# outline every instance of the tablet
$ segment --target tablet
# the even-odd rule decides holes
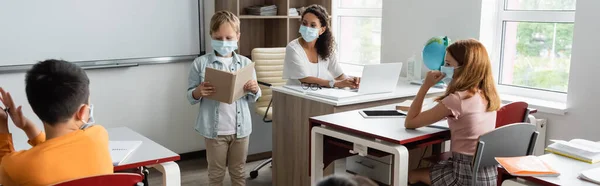
[[[407,115],[403,113],[396,110],[362,110],[358,112],[365,118],[388,118],[393,117],[391,118],[398,117],[404,117]]]

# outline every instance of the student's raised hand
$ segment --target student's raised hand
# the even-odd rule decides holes
[[[429,71],[426,76],[425,81],[424,79],[423,86],[424,86],[429,88],[433,86],[442,80],[445,76],[442,72],[435,70],[431,71]]]
[[[8,113],[5,112],[4,107],[0,106],[0,133],[8,133]]]
[[[197,87],[196,92],[197,90],[201,97],[209,96],[215,93],[216,93],[216,91],[213,85],[208,82],[203,82]]]
[[[21,128],[19,129],[24,129],[32,122],[28,122],[28,119],[23,115],[22,110],[22,106],[20,106],[16,107],[10,93],[5,91],[4,89],[0,87],[0,100],[7,109],[8,111],[7,115],[8,114],[12,120],[16,127]]]
[[[249,80],[244,86],[244,91],[249,91],[255,94],[258,92],[259,88],[258,84],[256,80]]]
[[[343,88],[348,87],[353,88],[353,89],[358,87],[358,85],[356,84],[354,79],[352,78],[348,78],[340,81],[335,82],[334,87]]]

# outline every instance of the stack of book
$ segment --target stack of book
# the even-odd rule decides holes
[[[247,14],[250,15],[270,16],[274,16],[277,15],[277,6],[275,5],[259,5],[255,6],[252,6],[245,8]]]

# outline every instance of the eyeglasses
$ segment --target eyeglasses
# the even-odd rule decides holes
[[[309,90],[307,89],[314,90],[318,90],[323,88],[320,85],[312,83],[302,83],[301,86],[304,90]]]

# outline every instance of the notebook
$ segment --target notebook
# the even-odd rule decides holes
[[[593,168],[595,169],[585,170],[587,171],[582,171],[579,176],[580,179],[594,183],[600,185],[600,168]]]
[[[555,170],[538,157],[536,156],[521,156],[519,157],[495,157],[496,161],[503,167],[504,167],[507,172],[514,176],[548,176],[555,177],[561,174]]]
[[[428,98],[424,99],[421,110],[426,111],[424,110],[428,110],[432,108],[436,105],[437,105],[437,102],[434,101],[434,98]],[[405,111],[403,112],[408,112],[409,109],[412,104],[413,100],[406,100],[396,105],[396,110]]]
[[[112,161],[114,166],[120,165],[126,158],[142,144],[142,141],[109,141],[109,148]]]
[[[553,153],[571,158],[585,162],[590,163],[595,163],[600,161],[600,143],[595,142],[581,139],[574,139],[569,141],[557,140],[550,140],[555,143],[548,146],[545,150]]]
[[[216,93],[209,96],[203,97],[205,98],[214,100],[225,103],[232,104],[236,100],[240,98],[246,94],[243,88],[248,81],[253,79],[254,71],[254,63],[251,63],[240,69],[235,72],[224,71],[212,68],[206,68],[205,77],[206,77],[205,81],[211,83],[215,88]]]

